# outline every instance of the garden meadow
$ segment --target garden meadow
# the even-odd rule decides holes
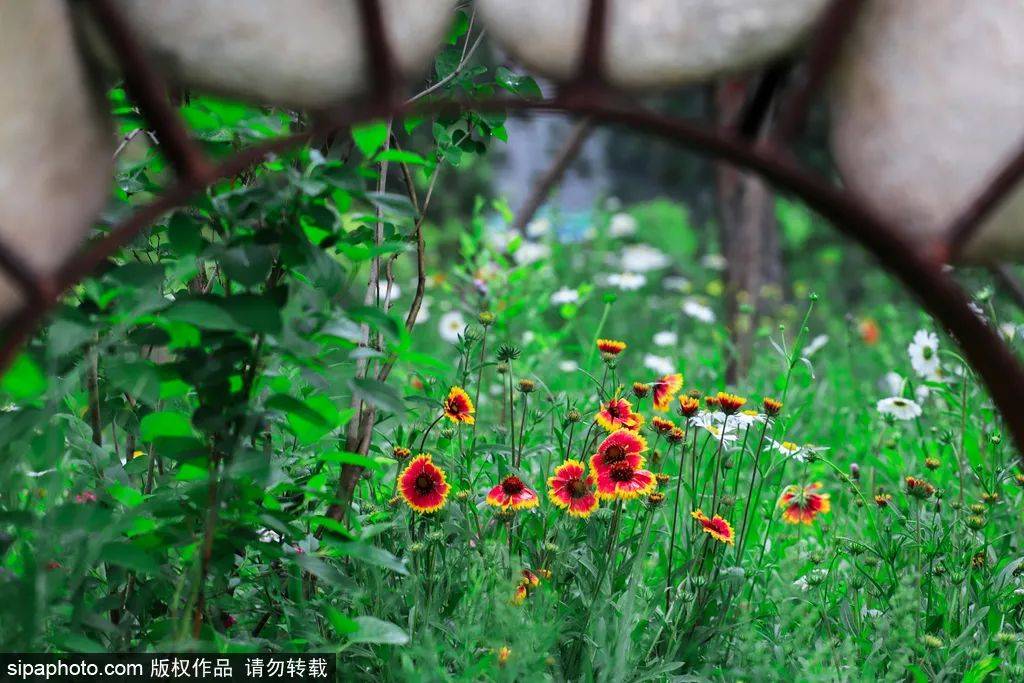
[[[170,211],[71,289],[0,380],[0,651],[328,653],[344,681],[1024,681],[1024,548],[1021,543],[1024,468],[992,401],[953,340],[904,289],[794,197],[765,195],[785,276],[756,295],[766,306],[729,292],[725,238],[707,201],[711,170],[632,132],[617,131],[613,151],[667,167],[660,185],[643,174],[594,192],[583,209],[567,210],[555,193],[523,222],[497,187],[501,155],[521,141],[507,114],[471,105],[498,92],[511,99],[539,97],[541,88],[527,73],[477,52],[481,32],[473,11],[460,3],[427,83],[411,99],[468,104],[428,115],[364,122],[271,156]],[[95,228],[100,235],[168,188],[171,168],[145,118],[119,83],[105,93],[118,140],[113,192]],[[315,117],[186,91],[173,104],[189,134],[214,159],[304,130]],[[977,316],[1021,352],[1024,314],[985,269],[957,269]],[[736,373],[737,337],[750,339],[750,365]],[[671,106],[705,104],[689,90]]]

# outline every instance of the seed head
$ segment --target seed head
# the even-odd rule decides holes
[[[576,423],[580,422],[582,418],[582,414],[577,408],[572,408],[567,411],[566,417],[567,421],[571,423]]]
[[[938,458],[930,457],[925,459],[925,467],[928,469],[933,471],[939,468],[941,464],[940,460]]]
[[[490,326],[495,322],[495,316],[492,312],[484,311],[479,314],[478,319],[479,324],[486,328]]]
[[[517,360],[521,354],[521,350],[516,346],[509,344],[503,344],[498,348],[497,357],[500,362],[506,363]]]
[[[651,389],[650,384],[639,382],[634,382],[632,386],[632,391],[635,397],[639,399],[645,398],[650,393]]]
[[[400,446],[395,446],[392,450],[392,454],[394,459],[400,463],[406,460],[410,457],[411,453],[410,449]]]

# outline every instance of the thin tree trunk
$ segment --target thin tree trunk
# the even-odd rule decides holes
[[[726,321],[732,343],[727,370],[727,383],[734,384],[749,372],[753,348],[753,333],[761,316],[768,312],[779,298],[784,273],[774,208],[774,196],[765,183],[756,177],[725,164],[716,164],[716,191],[722,252],[727,261],[726,276]],[[746,96],[746,82],[738,79],[720,83],[715,92],[716,115],[721,125],[730,125],[742,111]]]

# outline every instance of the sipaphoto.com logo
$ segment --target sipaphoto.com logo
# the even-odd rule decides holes
[[[46,662],[18,660],[6,662],[5,673],[8,680],[55,680],[80,678],[93,679],[103,676],[130,676],[141,677],[145,671],[143,664],[135,662],[110,662],[100,663],[71,658],[57,658]]]

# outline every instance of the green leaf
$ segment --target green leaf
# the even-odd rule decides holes
[[[498,67],[495,73],[495,79],[498,85],[514,94],[526,98],[542,98],[542,92],[534,79],[527,75],[521,75],[515,74],[505,67]]]
[[[315,442],[334,429],[342,423],[342,415],[332,401],[325,396],[315,395],[308,398],[304,401],[307,408],[318,415],[318,419],[312,420],[306,417],[305,412],[288,412],[287,417],[288,425],[301,443],[307,445]]]
[[[381,460],[345,451],[329,451],[318,456],[318,459],[327,463],[356,465],[368,469],[380,470],[384,467],[387,461],[382,462]]]
[[[142,441],[151,441],[157,438],[166,437],[191,437],[195,434],[189,419],[180,413],[167,411],[147,414],[140,423],[140,434]]]
[[[398,626],[390,622],[367,616],[362,616],[355,619],[359,628],[355,633],[349,634],[349,641],[359,643],[366,643],[400,645],[406,645],[409,641],[409,636]]]
[[[286,416],[299,415],[306,421],[313,425],[329,427],[331,426],[328,421],[321,413],[307,405],[306,403],[287,394],[275,394],[268,399],[265,404],[266,408],[283,412]]]
[[[26,400],[39,397],[46,391],[48,384],[47,379],[37,364],[29,355],[22,353],[16,359],[4,375],[0,384],[4,392],[17,400]]]
[[[365,378],[352,378],[349,382],[350,387],[355,395],[361,399],[368,402],[385,411],[400,415],[404,413],[405,407],[402,398],[394,387],[373,379]]]
[[[359,628],[359,623],[343,614],[331,605],[324,605],[322,609],[325,615],[338,635],[343,636],[356,632]]]
[[[370,158],[382,147],[388,138],[389,130],[388,125],[384,122],[381,121],[377,122],[372,122],[359,126],[353,127],[352,132],[352,136],[355,143],[365,157]]]
[[[324,581],[333,585],[342,585],[348,582],[346,578],[336,569],[326,563],[320,558],[306,554],[294,555],[297,564],[304,570]]]
[[[134,488],[120,484],[113,484],[106,488],[108,493],[116,500],[128,508],[134,508],[141,504],[144,500],[143,494],[138,490]]]
[[[140,548],[130,543],[116,542],[105,545],[101,550],[100,557],[103,561],[118,565],[134,571],[149,573],[155,573],[159,571],[160,564],[155,558]]]
[[[187,323],[201,329],[232,331],[237,329],[237,322],[222,308],[210,302],[192,299],[184,299],[174,303],[164,311],[163,317],[170,321]]]
[[[173,215],[168,224],[167,233],[172,249],[180,256],[195,255],[203,248],[203,240],[200,223],[186,213],[178,212]]]

